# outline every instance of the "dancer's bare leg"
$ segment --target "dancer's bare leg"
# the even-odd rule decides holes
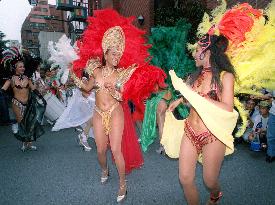
[[[20,108],[16,105],[12,103],[12,109],[15,115],[16,121],[17,123],[12,125],[13,127],[13,132],[16,133],[18,132],[18,124],[22,121],[23,117],[21,113],[21,112]],[[32,148],[32,142],[23,142],[23,144],[21,148],[22,151],[25,151],[28,147],[31,148]],[[36,149],[36,147],[33,148]]]
[[[88,136],[89,134],[89,132],[92,126],[92,117],[91,119],[87,121],[85,126],[83,130],[85,135]]]
[[[111,124],[111,128],[110,137],[109,135],[111,149],[114,157],[115,162],[118,172],[120,180],[120,184],[119,195],[121,195],[125,194],[126,189],[125,184],[125,163],[121,148],[121,144],[124,127],[124,115],[123,110],[121,106],[118,106],[112,113]]]
[[[203,177],[205,185],[207,186],[214,197],[218,197],[220,190],[220,185],[218,180],[219,178],[220,171],[224,157],[225,151],[225,145],[218,140],[204,146],[203,149]],[[210,201],[206,204],[212,204]]]
[[[97,147],[97,151],[98,159],[102,171],[106,171],[107,169],[107,159],[106,155],[108,143],[108,137],[105,135],[103,126],[102,121],[102,117],[96,112],[95,111],[92,119],[94,131],[95,137],[95,142]]]
[[[184,190],[184,194],[188,205],[199,205],[199,196],[197,188],[195,182],[195,173],[198,155],[195,147],[191,142],[186,136],[184,136],[181,143],[179,161],[179,178]]]
[[[12,103],[12,109],[15,115],[17,123],[20,123],[23,118],[22,114],[21,116],[21,111],[19,107],[16,105]]]
[[[159,133],[159,137],[160,141],[161,141],[163,130],[165,118],[165,114],[167,109],[167,105],[165,101],[164,100],[160,100],[160,101],[157,108],[157,121]]]
[[[167,109],[167,105],[165,101],[164,100],[160,100],[160,102],[158,104],[156,114],[156,119],[158,127],[159,141],[161,141],[163,130],[165,118],[165,113]],[[159,154],[164,154],[165,152],[165,151],[162,145],[160,144],[158,149],[155,151]]]
[[[92,119],[89,119],[85,124],[85,126],[82,132],[82,134],[81,132],[78,136],[79,140],[79,143],[82,147],[83,145],[84,150],[86,151],[90,151],[91,149],[90,144],[89,146],[87,139],[88,141],[89,132],[92,124],[91,120],[92,122]]]

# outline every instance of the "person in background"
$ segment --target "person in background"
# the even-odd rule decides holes
[[[251,99],[248,99],[245,106],[247,111],[248,111],[249,115],[248,120],[249,122],[246,130],[242,137],[245,142],[247,142],[250,140],[248,139],[253,130],[254,129],[252,129],[255,122],[256,117],[260,115],[259,110],[256,106],[256,101],[254,99],[250,98]]]
[[[259,104],[260,114],[255,117],[254,126],[253,124],[253,129],[248,138],[249,141],[252,141],[257,137],[260,142],[261,146],[261,147],[264,151],[266,148],[266,144],[267,140],[266,135],[268,126],[269,110],[269,103],[266,101],[261,101]]]
[[[275,92],[273,89],[272,94],[272,105],[269,111],[268,127],[267,134],[267,147],[268,145],[267,151],[266,160],[269,164],[270,163],[274,161],[275,161]]]
[[[37,147],[32,145],[32,141],[34,141],[44,133],[41,124],[40,120],[42,120],[43,115],[45,111],[46,102],[33,84],[31,80],[24,74],[25,70],[23,59],[17,48],[10,48],[5,51],[5,55],[4,62],[6,66],[9,65],[13,69],[14,73],[11,78],[7,80],[1,89],[2,92],[6,91],[10,86],[13,91],[14,95],[12,99],[12,108],[16,118],[16,123],[12,125],[12,130],[15,137],[19,140],[23,142],[21,149],[22,151],[29,150],[37,150]],[[44,105],[40,109],[36,102],[36,98],[32,95],[31,91],[42,100]]]

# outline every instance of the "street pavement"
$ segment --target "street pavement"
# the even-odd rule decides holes
[[[114,164],[112,163],[110,153],[108,155],[108,161],[110,169],[110,180],[104,185],[100,185],[100,169],[97,161],[96,152],[96,148],[93,139],[89,141],[92,146],[92,150],[88,152],[83,151],[78,145],[76,141],[77,132],[73,129],[69,129],[58,132],[51,132],[49,126],[45,126],[46,132],[35,144],[38,148],[38,151],[29,151],[24,153],[19,149],[21,145],[13,136],[9,126],[0,126],[0,205],[109,205],[116,204],[116,197],[118,189],[118,176]],[[225,158],[221,172],[220,178],[222,189],[224,195],[220,204],[227,205],[275,205],[275,162],[270,164],[265,162],[264,154],[250,151],[247,145],[242,144],[237,146],[234,154]],[[140,169],[134,171],[127,176],[128,193],[126,201],[122,204],[129,205],[182,205],[186,204],[178,178],[178,160],[172,160],[165,156],[159,155],[155,152],[159,144],[155,142],[144,155],[144,166]],[[199,190],[202,203],[203,205],[208,200],[209,195],[202,181],[202,166],[198,164],[196,172],[196,182]]]

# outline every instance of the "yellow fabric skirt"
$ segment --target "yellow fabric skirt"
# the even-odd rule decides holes
[[[219,140],[226,146],[225,156],[234,152],[233,138],[232,133],[235,127],[238,117],[238,112],[235,110],[232,112],[227,111],[217,106],[201,96],[195,92],[184,83],[181,79],[177,77],[174,71],[170,71],[170,74],[174,88],[180,91],[182,95],[186,98],[199,115],[210,132]],[[184,120],[176,120],[171,112],[167,112],[166,116],[161,144],[163,145],[168,156],[172,158],[178,158],[179,156],[180,146],[183,134],[184,134]],[[199,159],[200,163],[202,160],[202,156],[200,153]]]

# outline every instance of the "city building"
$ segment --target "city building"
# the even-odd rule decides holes
[[[112,8],[116,10],[121,14],[125,16],[134,16],[136,17],[133,22],[135,26],[136,26],[149,32],[151,28],[154,24],[154,0],[126,0],[128,1],[122,0],[93,0],[92,3],[93,10],[103,9],[108,8]]]
[[[157,8],[169,5],[169,6],[176,7],[184,1],[195,1],[193,0],[126,0],[93,0],[93,9],[113,8],[120,12],[123,16],[137,16],[133,23],[140,28],[150,32],[150,30],[154,25],[155,12]],[[242,3],[247,2],[255,8],[265,8],[272,0],[227,0],[227,4],[228,8],[229,8],[238,3]],[[195,0],[205,5],[206,9],[210,11],[219,5],[220,0]]]
[[[239,3],[248,3],[255,8],[262,9],[266,7],[271,1],[272,0],[227,0],[227,7],[230,8],[235,5]],[[212,10],[213,9],[217,6],[218,6],[219,2],[218,0],[204,0],[208,9]]]
[[[27,49],[36,56],[40,56],[39,46],[40,46],[38,37],[40,31],[49,32],[59,32],[68,34],[68,24],[66,14],[67,13],[61,10],[56,10],[55,5],[49,5],[47,0],[37,0],[37,5],[33,7],[31,11],[25,20],[22,26],[21,31],[21,38],[22,46]],[[49,19],[48,16],[55,17]]]
[[[136,17],[133,22],[136,26],[150,33],[151,28],[156,25],[155,19],[158,8],[169,7],[173,7],[182,8],[179,6],[186,6],[188,1],[193,2],[192,0],[126,0],[57,0],[56,10],[53,6],[47,5],[47,0],[34,0],[33,3],[37,2],[37,6],[34,8],[24,24],[30,27],[33,25],[39,29],[46,32],[64,32],[71,38],[73,42],[81,35],[86,26],[86,21],[87,17],[92,15],[94,10],[109,8],[112,8],[116,10],[121,14],[125,16],[134,16]],[[35,50],[38,54],[37,39],[38,34],[37,32],[37,28],[25,29],[25,35],[22,31],[22,40],[23,46],[28,45],[29,50]],[[238,3],[249,2],[254,8],[265,8],[266,6],[272,0],[227,0],[227,4],[229,8]],[[199,3],[201,3],[207,12],[208,12],[215,8],[219,4],[220,0],[195,0]],[[44,16],[50,17],[46,21]],[[23,36],[27,40],[23,41]],[[30,38],[26,38],[30,34]],[[41,16],[43,16],[41,20]]]

